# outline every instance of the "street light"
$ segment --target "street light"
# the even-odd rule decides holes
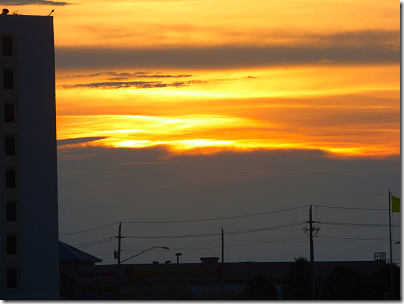
[[[169,248],[165,246],[156,246],[152,247],[137,254],[122,261],[119,263],[122,263],[132,258],[142,254],[146,252],[156,248],[160,248],[168,250]]]
[[[177,292],[179,297],[180,292],[179,291],[179,257],[182,256],[182,253],[176,253],[177,261]]]

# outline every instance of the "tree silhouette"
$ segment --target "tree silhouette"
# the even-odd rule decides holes
[[[286,285],[284,289],[284,300],[306,300],[311,298],[311,276],[310,265],[306,258],[300,257],[298,259],[294,258],[295,262],[291,264],[288,270],[284,280]]]
[[[323,289],[321,294],[320,299],[331,300],[357,300],[366,298],[364,290],[365,290],[364,284],[365,278],[363,275],[361,275],[350,267],[342,265],[335,265],[323,283]]]
[[[367,283],[368,289],[367,288],[368,299],[383,300],[385,292],[390,292],[390,264],[386,264],[381,266],[379,270],[371,275],[370,276]],[[393,272],[394,294],[394,300],[400,300],[400,296],[401,292],[400,287],[401,287],[400,278],[400,268],[395,264],[393,264]]]
[[[246,295],[248,299],[263,300],[273,300],[277,299],[277,292],[275,286],[264,277],[265,276],[259,275],[254,276],[254,277],[247,281],[247,284]]]

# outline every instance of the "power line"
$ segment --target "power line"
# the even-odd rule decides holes
[[[110,241],[106,240],[104,241],[102,241],[91,244],[84,245],[80,245],[78,246],[74,245],[74,247],[80,248],[87,247],[95,245],[97,245],[102,244]]]
[[[72,245],[76,247],[80,246],[83,247],[87,245],[92,245],[102,243],[104,242],[108,242],[110,239],[110,237],[106,238],[105,238],[93,241],[82,243],[74,245]]]
[[[299,222],[297,223],[287,224],[285,225],[268,227],[245,230],[225,233],[228,235],[233,234],[236,234],[234,235],[246,233],[258,232],[294,226],[304,224],[307,222]],[[158,238],[171,239],[176,238],[199,237],[208,237],[219,236],[221,233],[215,233],[213,234],[195,234],[191,235],[169,236],[152,236],[148,237],[136,236],[127,236],[124,238],[143,238],[141,239],[150,238]],[[347,241],[353,240],[364,241],[386,241],[385,239],[377,238],[355,238],[333,237],[319,236],[319,238],[344,240]],[[257,245],[269,243],[283,242],[293,240],[301,239],[304,237],[297,237],[299,238],[286,239],[282,240],[270,241],[261,241],[248,244],[232,245],[226,247],[237,247]],[[353,226],[366,227],[387,227],[386,225],[380,224],[365,224],[343,223],[323,222],[324,224],[341,225]],[[104,243],[109,242],[111,238],[106,238],[75,245],[73,246],[80,247],[86,247],[100,244]],[[212,249],[219,248],[221,247],[211,247],[203,248],[187,249],[187,248],[196,246],[212,242],[219,241],[217,240],[210,241],[186,247],[178,248],[184,250],[189,250]],[[127,247],[135,245],[139,245],[139,243],[134,244],[129,244],[125,246]],[[123,250],[127,252],[137,250]],[[235,241],[243,241],[239,240],[229,239]],[[324,242],[322,239],[320,242]],[[149,241],[144,243],[150,243]]]
[[[217,239],[213,240],[205,242],[192,245],[184,247],[181,247],[174,250],[192,250],[194,249],[189,249],[189,248],[197,246],[206,244],[220,241],[220,239]],[[197,247],[196,249],[198,249]]]
[[[271,243],[278,243],[292,241],[306,238],[304,237],[295,237],[297,238],[292,238],[279,240],[267,241],[262,241],[248,244],[228,245],[225,247],[228,248],[241,247],[259,245]],[[204,247],[190,248],[196,246],[214,242],[218,242],[221,240],[219,239],[215,239],[215,240],[190,246],[186,247],[177,248],[169,251],[174,251],[178,250],[187,251],[204,250],[221,248],[221,246],[208,247]],[[140,250],[124,250],[127,252],[135,252]]]
[[[225,234],[227,235],[233,235],[245,233],[257,232],[271,230],[285,228],[306,224],[306,222],[299,222],[295,223],[276,226],[261,228],[252,229],[241,231],[229,232]]]
[[[228,217],[215,218],[205,219],[182,220],[168,221],[158,221],[150,222],[152,221],[144,222],[123,222],[121,223],[132,224],[161,224],[180,223],[199,222],[212,221],[239,218],[257,216],[276,213],[283,212],[304,208],[308,206],[300,206],[302,207],[298,207],[266,212],[251,214],[244,215],[240,215]],[[106,225],[93,228],[91,228],[79,231],[62,234],[59,235],[60,237],[75,234],[86,232],[103,228],[119,224],[119,222],[115,222],[115,223],[108,224]]]
[[[316,242],[321,243],[330,243],[345,242],[349,242],[366,241],[370,241],[385,242],[389,242],[389,240],[387,240],[379,238],[380,239],[374,238],[375,239],[368,238],[370,239],[362,238],[364,239],[356,238],[342,238],[338,240],[319,240]]]
[[[247,217],[256,216],[257,216],[276,213],[294,210],[295,210],[308,207],[306,206],[300,206],[302,207],[298,207],[280,210],[275,211],[271,211],[259,213],[252,214],[242,215],[227,217],[216,218],[206,219],[181,220],[169,221],[164,221],[144,222],[139,222],[141,221],[135,222],[123,222],[121,223],[132,224],[160,224],[179,223],[200,222],[211,221],[222,220]]]
[[[212,237],[221,235],[221,233],[213,233],[211,234],[190,234],[186,235],[166,236],[125,236],[125,238],[133,238],[146,239],[144,238],[151,239],[155,238],[161,239],[159,238],[170,239],[180,238],[199,237]],[[295,226],[298,225],[306,224],[306,222],[297,222],[297,223],[275,226],[270,227],[258,228],[241,231],[229,232],[225,234],[228,235],[239,234],[246,233],[257,232],[271,230],[278,229]]]
[[[372,241],[370,240],[379,241],[388,241],[388,239],[382,238],[357,238],[341,237],[323,236],[319,236],[319,238],[333,239],[348,240],[366,241]]]
[[[156,242],[155,240],[151,240],[151,241],[142,242],[128,243],[123,244],[122,247],[137,246],[145,244],[155,243]],[[213,228],[215,229],[211,229],[198,232],[199,233],[203,233],[212,231],[216,231],[220,228]],[[163,241],[166,239],[162,239],[159,241]],[[128,251],[126,250],[121,250],[124,251]]]
[[[232,239],[226,238],[227,241],[236,242],[247,242],[249,243],[243,245],[255,244],[259,244],[275,242],[280,242],[292,240],[297,239],[307,238],[304,235],[303,237],[299,237],[291,239],[285,239],[272,241],[262,240],[254,240],[256,241],[249,239],[251,240],[239,239]]]
[[[240,247],[249,246],[265,244],[272,243],[277,243],[286,242],[294,240],[303,239],[307,237],[297,237],[295,238],[284,239],[280,240],[266,241],[257,242],[248,244],[230,245],[226,246],[227,247]]]
[[[201,222],[221,220],[240,218],[264,215],[278,213],[288,211],[295,210],[308,207],[308,205],[298,207],[266,212],[251,214],[241,215],[226,217],[202,219],[183,220],[165,221],[151,221],[143,222],[145,221],[129,222],[121,222],[128,224],[163,224],[178,223]],[[350,207],[341,207],[320,205],[316,205],[317,207],[337,209],[361,210],[376,211],[385,211],[389,209],[377,208],[372,208]],[[58,236],[64,236],[81,233],[99,229],[107,227],[114,225],[119,224],[119,222],[115,222],[110,224],[93,228],[83,230],[74,232],[66,233]]]
[[[85,232],[94,230],[103,228],[114,225],[118,224],[118,222],[114,223],[98,227],[88,229],[74,232],[63,234],[62,234],[58,236],[63,236],[75,234]]]
[[[316,205],[316,207],[328,208],[337,209],[343,209],[356,210],[360,210],[377,211],[386,211],[389,209],[383,208],[370,208],[352,207],[340,207],[332,206]]]
[[[359,224],[351,223],[345,223],[327,222],[321,222],[321,224],[337,225],[348,226],[365,227],[389,227],[389,225],[387,224],[375,224],[357,223]],[[392,225],[392,227],[401,227],[398,225]]]
[[[257,216],[295,210],[307,207],[307,206],[306,206],[273,211],[228,217],[206,219],[194,220],[173,221],[157,222],[124,222],[122,223],[156,224],[183,223],[209,221],[221,220],[239,218]],[[220,236],[221,232],[208,234],[205,233],[183,235],[165,236],[128,236],[125,238],[150,239],[171,239],[182,238],[213,237]],[[265,231],[286,228],[306,224],[306,221],[284,225],[260,228],[242,230],[230,232],[227,232],[226,235],[233,235]],[[349,223],[327,222],[322,222],[322,224],[328,225],[345,226],[354,228],[367,227],[388,227],[388,224]],[[87,247],[105,243],[111,240],[111,238],[105,238],[78,244],[73,246],[80,247]],[[104,228],[107,227],[118,224],[118,222],[84,230],[63,234],[59,236],[64,236],[86,232]],[[327,206],[316,206],[319,207],[338,209],[346,209],[367,210],[372,211],[389,210],[387,209],[359,208],[338,207]],[[334,239],[347,240],[345,241],[354,240],[359,240],[363,241],[370,240],[381,240],[378,239],[340,238],[334,237]],[[262,242],[249,244],[229,246],[231,247],[255,245],[274,242],[273,240],[268,242]],[[328,228],[331,229],[345,229],[343,228]],[[391,227],[401,227],[398,225],[394,225]],[[144,242],[142,243],[149,243],[154,241]],[[236,230],[241,228],[232,228]],[[205,232],[214,230],[214,229],[205,231]]]

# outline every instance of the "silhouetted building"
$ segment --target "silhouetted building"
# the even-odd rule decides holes
[[[277,288],[277,298],[282,299],[284,280],[289,268],[295,262],[248,262],[224,263],[224,269],[218,258],[201,258],[201,263],[159,263],[155,262],[148,264],[120,264],[120,279],[118,280],[118,265],[94,265],[100,260],[77,249],[76,253],[61,254],[61,272],[70,279],[70,286],[65,286],[71,289],[71,299],[80,300],[115,299],[119,298],[128,299],[178,299],[182,298],[195,299],[217,299],[221,297],[232,299],[243,296],[248,285],[248,281],[258,275],[263,276]],[[350,267],[361,275],[369,275],[379,270],[386,262],[382,260],[373,261],[339,261],[315,262],[316,274],[316,280],[321,290],[321,283],[330,273],[335,265]],[[74,251],[73,247],[65,244]]]
[[[10,15],[5,8],[0,16],[0,56],[1,60],[0,83],[0,137],[1,146],[0,158],[1,172],[0,176],[1,192],[0,243],[1,253],[0,276],[0,299],[23,299],[28,300],[59,299],[58,216],[56,128],[53,17],[47,16],[32,16]]]

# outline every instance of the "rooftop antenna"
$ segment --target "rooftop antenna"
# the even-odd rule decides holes
[[[53,8],[52,10],[48,16],[49,16],[54,12]]]

